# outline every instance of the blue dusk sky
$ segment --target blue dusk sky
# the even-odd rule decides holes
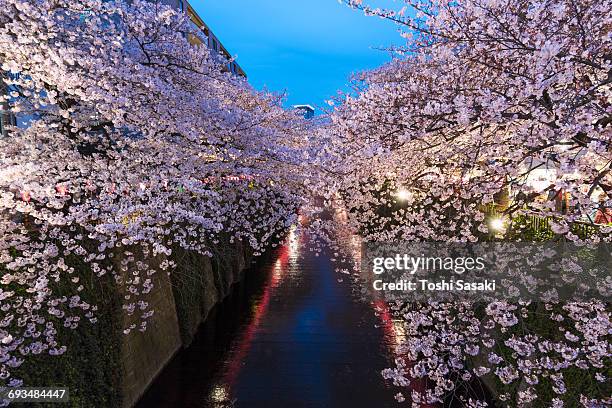
[[[337,90],[347,90],[348,77],[353,73],[380,66],[391,59],[390,53],[376,48],[402,43],[396,24],[376,17],[369,17],[334,0],[189,0],[191,4],[232,55],[237,56],[237,61],[246,72],[250,83],[257,89],[266,89],[277,92],[287,91],[287,105],[300,104],[310,104],[316,107],[325,105],[325,101],[337,94]],[[391,0],[379,0],[377,5],[385,5],[399,9],[403,3]]]

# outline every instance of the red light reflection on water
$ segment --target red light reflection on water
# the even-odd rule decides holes
[[[253,307],[252,317],[249,323],[241,333],[241,335],[228,359],[222,382],[227,389],[231,389],[235,383],[242,367],[242,363],[248,354],[252,344],[255,335],[261,323],[262,318],[266,315],[272,297],[275,291],[282,282],[287,272],[288,267],[291,261],[299,251],[299,239],[296,235],[293,228],[289,235],[287,242],[279,248],[278,257],[274,264],[270,266],[271,270],[263,272],[268,274],[268,278],[263,287],[263,291],[261,297]],[[222,397],[227,397],[227,392],[224,391]],[[220,391],[213,389],[213,393]],[[212,399],[215,400],[215,394]]]
[[[390,355],[401,358],[394,346],[401,344],[405,336],[403,332],[402,323],[396,319],[393,319],[393,315],[387,304],[384,300],[378,299],[371,303],[377,315],[381,322],[381,326],[383,330],[385,338],[391,340],[385,343],[388,345]],[[417,392],[423,396],[427,388],[426,387],[426,380],[418,378],[410,378],[410,385],[409,390]],[[421,408],[436,407],[436,405],[428,404],[422,404]],[[411,362],[407,362],[407,368],[411,368]],[[408,400],[411,396],[406,396]]]
[[[373,299],[370,303],[376,315],[380,321],[384,336],[388,341],[385,342],[389,356],[396,358],[402,357],[396,348],[404,341],[405,337],[404,323],[399,319],[394,319],[393,314],[385,300],[381,299]],[[343,240],[348,246],[348,250],[354,263],[354,268],[361,269],[361,239],[356,235],[350,234]],[[427,389],[427,384],[425,379],[417,378],[410,378],[409,392],[415,391],[424,396]],[[438,406],[435,404],[422,404],[421,408],[433,408]],[[414,364],[408,360],[407,365],[408,370]],[[345,217],[346,215],[341,212],[335,217]],[[410,396],[405,394],[406,399],[409,400]]]

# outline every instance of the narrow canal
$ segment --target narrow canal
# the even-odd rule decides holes
[[[335,271],[328,251],[315,256],[310,238],[304,235],[292,240],[273,254],[264,264],[247,272],[246,280],[235,288],[232,295],[213,311],[212,315],[202,327],[192,345],[178,354],[161,374],[137,407],[271,408],[326,407],[376,408],[397,406],[394,395],[396,391],[381,378],[381,370],[391,365],[394,339],[387,320],[378,316],[371,304],[357,300],[352,295],[351,284]]]

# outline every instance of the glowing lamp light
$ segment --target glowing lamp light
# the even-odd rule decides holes
[[[60,184],[56,186],[56,190],[59,195],[64,196],[67,194],[68,190],[66,186]]]
[[[490,221],[490,227],[495,231],[503,231],[505,227],[505,223],[504,223],[503,219],[499,218],[495,218]]]
[[[396,196],[398,200],[403,201],[407,201],[411,199],[413,195],[412,194],[411,192],[405,189],[400,189],[396,192]]]

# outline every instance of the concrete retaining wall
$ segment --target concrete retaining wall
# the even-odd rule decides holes
[[[218,247],[215,257],[210,258],[175,248],[171,257],[177,264],[177,272],[170,276],[160,273],[156,275],[155,287],[146,300],[153,306],[155,313],[150,319],[146,333],[134,330],[123,337],[121,349],[123,373],[122,385],[123,407],[132,407],[180,348],[188,346],[199,327],[214,306],[228,296],[233,284],[241,280],[247,266],[251,264],[252,254],[241,242]],[[126,316],[125,321],[131,319]]]

